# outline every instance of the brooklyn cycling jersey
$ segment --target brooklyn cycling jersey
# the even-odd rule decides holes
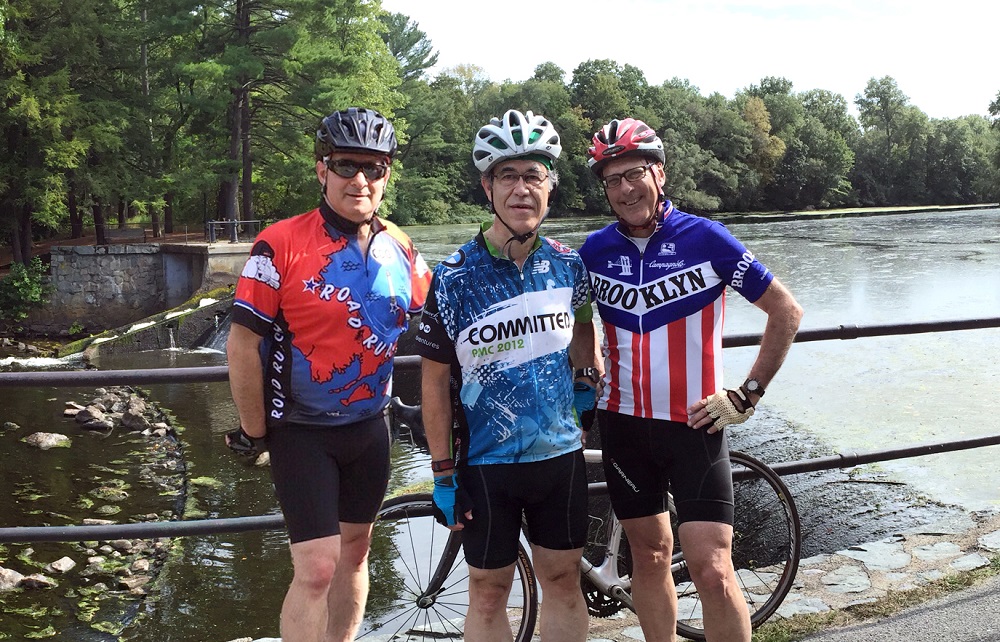
[[[608,383],[597,407],[634,416],[687,422],[686,407],[722,388],[722,337],[725,289],[728,284],[751,302],[758,300],[774,277],[722,224],[679,211],[668,201],[657,229],[649,239],[632,239],[620,231],[616,223],[591,234],[579,251],[590,273],[593,291],[604,327]]]
[[[356,236],[341,233],[323,217],[330,210],[324,207],[271,225],[260,233],[237,284],[232,320],[264,337],[261,356],[264,364],[265,402],[268,427],[290,422],[314,425],[341,425],[358,421],[383,410],[391,394],[392,361],[398,337],[407,327],[407,314],[421,311],[432,274],[408,237],[391,223],[375,219],[367,253],[363,256]]]
[[[586,270],[577,252],[550,239],[540,239],[520,269],[510,260],[494,256],[482,233],[437,266],[416,342],[418,353],[436,362],[452,364],[453,390],[461,402],[454,405],[462,458],[472,465],[540,461],[580,449],[580,433],[574,419],[572,381],[568,351],[575,321],[588,323],[593,319]]]

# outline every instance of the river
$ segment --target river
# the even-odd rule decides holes
[[[776,462],[837,452],[853,452],[998,433],[990,408],[1000,384],[1000,329],[796,344],[767,394],[758,417],[733,433],[736,444]],[[729,225],[730,229],[793,291],[806,312],[802,328],[902,323],[1000,316],[1000,210],[988,210]],[[244,636],[277,636],[277,617],[291,571],[283,532],[260,532],[179,539],[150,596],[136,605],[108,607],[108,617],[129,623],[124,631],[101,634],[74,615],[68,586],[52,589],[60,597],[42,621],[54,623],[57,639],[180,642],[223,642]],[[125,436],[83,435],[61,414],[65,400],[87,401],[94,390],[67,389],[5,390],[0,421],[19,424],[0,433],[0,481],[14,493],[0,493],[3,526],[80,523],[80,500],[106,471],[127,466],[123,458],[133,447]],[[828,506],[806,532],[807,550],[818,551],[857,543],[913,519],[914,511],[928,519],[960,510],[992,510],[1000,506],[1000,467],[992,466],[993,448],[884,462],[857,470],[850,478],[871,481],[850,487],[851,507]],[[276,506],[267,472],[223,448],[222,435],[237,423],[226,383],[149,386],[150,398],[171,411],[182,432],[188,477],[216,479],[217,485],[188,485],[188,509],[223,517],[275,512]],[[142,353],[103,359],[95,365],[107,369],[224,364],[224,355],[214,350]],[[475,233],[475,225],[408,227],[407,231],[430,262],[434,264]],[[848,475],[832,472],[792,486],[796,497],[822,513],[821,504],[845,504],[828,498]],[[728,297],[727,335],[762,332],[765,315],[737,297]],[[392,485],[398,487],[426,476],[426,457],[402,443],[395,447]],[[543,232],[575,248],[606,218],[550,220]],[[15,639],[39,628],[20,612],[28,598],[4,596],[0,634]],[[62,453],[31,451],[18,439],[39,429],[74,435],[74,447]],[[164,510],[174,500],[142,492],[139,483],[118,519]],[[753,347],[726,350],[726,385],[738,385],[755,355]],[[23,546],[0,547],[0,566],[19,567]],[[53,545],[36,545],[31,560],[49,562],[62,553]],[[19,367],[6,358],[0,368]]]

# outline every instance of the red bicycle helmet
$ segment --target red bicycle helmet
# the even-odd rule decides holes
[[[588,165],[595,174],[600,175],[602,166],[609,160],[631,154],[640,154],[654,158],[660,162],[665,164],[665,156],[663,143],[654,130],[643,122],[632,118],[627,118],[622,120],[614,119],[594,134],[592,141],[593,146],[588,149]]]

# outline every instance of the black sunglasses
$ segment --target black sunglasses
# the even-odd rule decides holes
[[[326,160],[326,167],[342,178],[349,179],[355,177],[359,171],[364,173],[365,178],[369,181],[375,181],[384,177],[388,170],[388,166],[380,163],[361,163],[344,159]]]

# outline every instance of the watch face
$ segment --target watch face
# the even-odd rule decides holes
[[[758,393],[762,388],[759,382],[755,379],[748,379],[745,384],[746,389],[750,392]]]

